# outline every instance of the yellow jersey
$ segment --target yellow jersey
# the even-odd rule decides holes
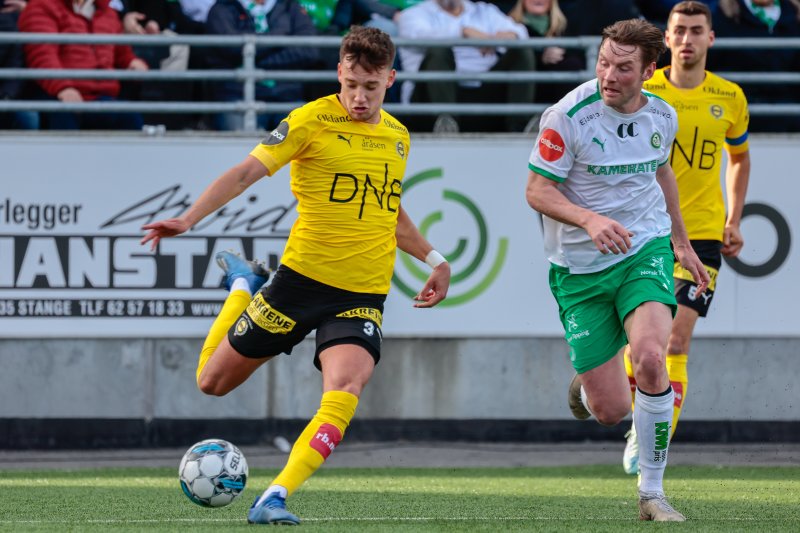
[[[664,99],[674,107],[678,115],[678,131],[672,147],[670,162],[677,178],[681,211],[690,239],[722,241],[725,221],[725,207],[721,176],[722,154],[723,146],[730,155],[748,151],[748,132],[749,114],[746,98],[741,88],[736,84],[707,71],[703,83],[693,89],[681,89],[676,87],[667,79],[667,67],[657,70],[650,80],[644,83],[644,89]]]
[[[291,230],[281,262],[301,274],[322,283],[352,292],[385,294],[389,292],[397,245],[395,233],[405,171],[410,145],[408,130],[392,116],[381,110],[378,124],[353,121],[335,94],[309,103],[291,112],[270,135],[250,153],[264,164],[271,175],[290,162],[291,189],[297,200],[298,217]]]

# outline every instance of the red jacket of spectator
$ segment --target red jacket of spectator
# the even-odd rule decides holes
[[[18,26],[20,31],[35,33],[84,34],[122,34],[122,27],[117,12],[109,6],[109,0],[94,0],[95,10],[93,17],[89,20],[80,14],[75,13],[72,0],[30,0],[19,18]],[[136,57],[129,45],[97,44],[51,44],[29,44],[24,47],[27,66],[31,68],[97,69],[126,69]],[[65,88],[76,88],[85,100],[92,100],[100,96],[118,97],[120,86],[118,80],[93,80],[50,79],[37,81],[46,92],[54,97]]]

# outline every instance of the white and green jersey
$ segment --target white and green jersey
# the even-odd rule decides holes
[[[583,228],[565,224],[543,215],[545,251],[551,263],[568,268],[571,273],[588,273],[601,271],[635,253],[646,243],[657,237],[670,235],[671,221],[662,191],[656,180],[656,170],[666,162],[677,130],[676,112],[667,102],[645,91],[648,103],[633,114],[622,114],[605,105],[599,92],[597,80],[592,80],[577,87],[542,115],[539,134],[529,160],[529,169],[558,183],[558,188],[572,203],[616,220],[633,233],[631,250],[626,254],[601,254]]]

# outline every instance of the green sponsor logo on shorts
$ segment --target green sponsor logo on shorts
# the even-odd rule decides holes
[[[489,229],[485,218],[476,203],[463,193],[449,189],[442,189],[442,196],[446,203],[453,203],[473,219],[477,230],[477,246],[469,246],[470,242],[467,237],[460,237],[449,252],[443,254],[451,266],[450,287],[447,298],[437,305],[441,307],[459,306],[476,298],[486,291],[496,279],[504,265],[508,249],[508,237],[502,237],[491,243],[489,237]],[[395,267],[392,282],[403,294],[413,299],[416,293],[411,284],[402,279],[401,270],[415,279],[414,286],[418,282],[425,283],[431,271],[425,267],[421,268],[418,261],[404,252],[399,252],[399,262],[404,268]],[[403,198],[415,187],[444,177],[442,168],[433,168],[418,173],[403,181]],[[424,217],[419,225],[420,232],[426,237],[435,223],[441,222],[444,218],[443,211],[437,210]],[[476,279],[479,269],[484,261],[490,258],[492,249],[496,250],[487,271],[480,279]],[[475,250],[471,258],[465,254],[470,248]],[[468,282],[467,288],[458,288],[463,282]]]

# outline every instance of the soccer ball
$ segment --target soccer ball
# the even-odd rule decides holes
[[[238,448],[230,442],[220,439],[208,439],[199,442],[190,447],[184,455],[179,465],[179,478],[181,487],[184,493],[192,502],[205,507],[223,507],[234,501],[244,490],[248,474],[248,466],[244,456]]]

